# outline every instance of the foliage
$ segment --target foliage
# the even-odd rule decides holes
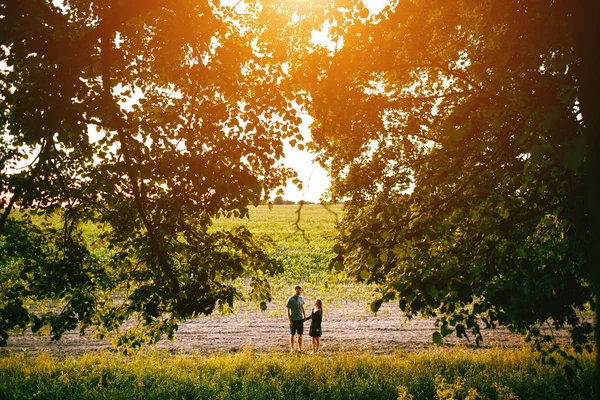
[[[286,2],[246,2],[238,9],[221,6],[220,1],[69,1],[0,2],[0,124],[2,131],[0,151],[0,258],[3,262],[0,277],[0,345],[6,344],[7,333],[14,328],[50,329],[55,339],[67,330],[92,328],[101,336],[114,331],[128,318],[137,318],[139,325],[121,334],[118,343],[135,346],[173,334],[179,321],[200,313],[207,314],[220,304],[229,304],[242,295],[231,282],[242,275],[251,279],[251,300],[269,301],[268,276],[283,268],[246,229],[214,230],[209,227],[220,214],[243,219],[248,213],[248,206],[257,203],[294,174],[279,164],[285,140],[302,141],[296,107],[305,101],[286,70],[309,43],[313,27],[321,24],[328,3]],[[102,228],[98,246],[108,249],[100,258],[81,231],[88,222]],[[61,226],[32,224],[31,215],[53,218],[60,214]],[[14,214],[14,208],[29,209],[32,213]]]
[[[379,283],[382,297],[371,306],[375,311],[383,301],[398,300],[403,313],[437,317],[439,330],[432,338],[437,342],[450,333],[481,343],[483,327],[504,325],[547,342],[554,338],[539,334],[541,324],[557,328],[571,325],[575,350],[591,349],[587,341],[593,327],[583,312],[594,306],[596,258],[591,257],[598,242],[592,217],[598,207],[589,200],[598,183],[589,177],[597,158],[590,141],[600,133],[592,123],[598,111],[581,112],[596,103],[583,103],[585,88],[598,83],[584,80],[579,35],[581,9],[566,2],[497,1],[486,2],[422,0],[409,2],[393,1],[380,14],[359,20],[337,19],[342,46],[319,65],[306,72],[305,82],[311,94],[313,148],[333,178],[332,198],[348,199],[331,267],[346,270],[359,281]]]
[[[40,398],[134,398],[155,399],[169,398],[238,399],[398,399],[496,398],[505,400],[514,399],[582,399],[591,398],[593,362],[589,355],[580,359],[583,369],[570,385],[560,367],[539,364],[531,352],[516,350],[491,350],[472,352],[456,349],[385,356],[373,356],[365,354],[338,354],[333,357],[322,355],[317,357],[275,354],[257,354],[247,350],[238,355],[190,356],[174,356],[164,353],[141,354],[133,357],[120,357],[106,353],[85,355],[79,358],[58,359],[43,355],[33,358],[13,355],[0,358],[0,393],[5,399]]]
[[[354,283],[343,273],[328,270],[328,263],[333,254],[331,250],[335,229],[335,223],[341,216],[341,206],[332,206],[327,209],[319,205],[306,205],[302,207],[300,225],[304,232],[297,230],[294,224],[298,217],[298,205],[272,207],[262,206],[248,208],[249,215],[246,219],[220,217],[214,220],[209,232],[245,229],[252,233],[254,238],[265,243],[265,255],[284,266],[283,272],[269,278],[269,293],[272,304],[268,307],[270,315],[283,317],[285,313],[285,302],[295,285],[301,284],[310,298],[320,297],[328,307],[339,305],[348,299],[348,291],[352,292],[352,300],[368,304],[375,296],[374,288],[370,285]],[[101,238],[104,232],[101,226],[88,222],[80,227],[85,242],[90,249],[90,256],[102,263],[110,259],[111,252]],[[232,312],[241,314],[261,307],[261,301],[242,301],[245,299],[235,299],[232,308],[225,304],[217,308],[219,312],[227,313]],[[49,217],[30,215],[33,226],[49,225],[55,229],[61,228],[61,219],[58,213]],[[243,276],[232,281],[231,285],[240,293],[246,293],[251,290],[250,286],[251,280]],[[33,308],[40,310],[41,304],[26,300],[23,305],[27,309]],[[119,301],[122,294],[118,291],[111,294],[111,301]],[[23,218],[29,213],[16,209],[14,216]],[[37,333],[47,335],[50,331],[50,327],[43,327]],[[102,334],[112,338],[113,333],[105,329]],[[126,344],[115,339],[113,343],[122,345]],[[47,302],[44,306],[47,308],[55,302]],[[5,268],[4,263],[0,262],[0,267]]]
[[[364,305],[364,312],[368,312],[368,305],[377,295],[374,285],[356,282],[344,271],[329,270],[328,266],[333,254],[332,250],[337,221],[342,217],[342,207],[338,205],[323,207],[323,205],[304,205],[300,208],[296,205],[272,206],[274,207],[260,206],[249,209],[249,218],[241,221],[234,218],[218,218],[212,227],[228,229],[239,226],[246,228],[257,238],[267,238],[272,241],[272,246],[265,251],[271,257],[285,266],[281,273],[269,278],[271,302],[268,307],[269,315],[282,317],[286,315],[285,301],[293,292],[293,287],[299,284],[304,288],[305,297],[312,299],[318,297],[322,299],[327,307],[344,307],[344,303],[350,300]],[[232,310],[226,310],[239,313],[257,309],[261,304],[252,302],[236,302]],[[240,288],[248,289],[245,278],[236,282]]]
[[[295,202],[290,200],[284,200],[281,196],[277,196],[273,201],[273,204],[276,205],[288,205],[295,204]]]

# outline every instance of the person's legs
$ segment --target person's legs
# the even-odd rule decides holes
[[[312,345],[313,353],[317,351],[316,346],[316,339],[314,336],[312,339]]]
[[[294,320],[291,327],[290,328],[290,332],[293,333],[297,334],[298,338],[298,349],[301,353],[303,351],[302,346],[303,325],[303,321],[301,320]]]
[[[294,335],[290,335],[290,351],[293,352],[294,350]]]
[[[297,333],[296,328],[294,325],[291,325],[290,328],[290,351],[293,352],[294,350],[294,337],[296,334]]]
[[[320,347],[320,337],[317,337],[313,339],[314,343],[315,352],[318,352]]]

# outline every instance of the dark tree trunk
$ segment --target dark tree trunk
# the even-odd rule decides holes
[[[597,19],[600,14],[600,3],[596,0],[582,0],[574,5],[576,11],[575,20],[577,32],[576,43],[581,63],[579,76],[580,94],[580,105],[582,113],[587,143],[587,164],[588,216],[590,224],[592,241],[588,254],[589,266],[592,270],[595,296],[595,319],[594,326],[596,346],[596,355],[594,393],[596,399],[600,399],[600,354],[597,347],[600,342],[599,302],[600,298],[600,156],[600,40],[600,24]]]

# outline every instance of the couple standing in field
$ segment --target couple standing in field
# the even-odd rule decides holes
[[[302,353],[302,337],[304,329],[304,321],[312,319],[309,331],[312,341],[313,353],[318,352],[320,347],[320,338],[322,334],[321,324],[323,313],[323,302],[319,299],[316,300],[310,316],[306,317],[304,306],[305,303],[301,296],[302,290],[301,286],[296,286],[294,295],[290,296],[287,301],[287,312],[290,330],[290,351],[294,352],[294,348],[295,336],[298,335],[298,349]]]

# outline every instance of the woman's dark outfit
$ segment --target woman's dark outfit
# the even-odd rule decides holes
[[[307,320],[312,319],[309,331],[309,336],[314,338],[321,337],[322,333],[321,325],[322,321],[322,311],[314,309],[313,309],[310,316],[305,319]]]

